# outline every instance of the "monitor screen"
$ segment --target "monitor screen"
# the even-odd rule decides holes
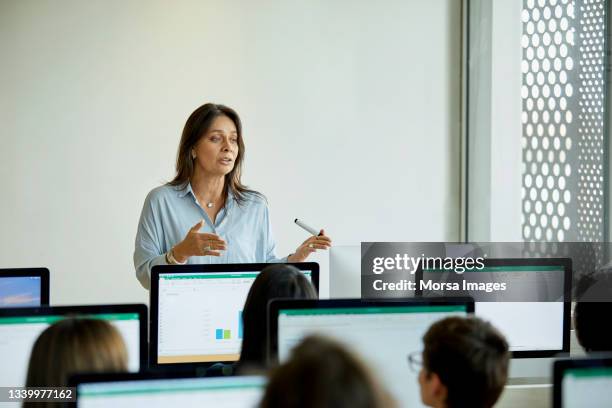
[[[186,363],[200,363],[238,360],[242,342],[242,312],[248,292],[259,272],[247,271],[234,271],[236,272],[178,273],[164,273],[159,276],[158,284],[159,292],[157,324],[157,364]],[[312,277],[311,271],[302,271],[308,279]]]
[[[28,365],[32,347],[39,335],[53,323],[70,315],[76,315],[107,320],[113,324],[123,336],[128,352],[128,369],[135,372],[139,370],[143,358],[141,346],[143,340],[141,336],[142,330],[146,328],[146,307],[142,305],[123,306],[123,310],[117,306],[101,307],[97,312],[94,306],[82,307],[67,307],[11,309],[0,309],[0,359],[4,367],[11,367],[11,370],[0,370],[0,386],[13,387],[25,385]]]
[[[464,279],[468,282],[505,283],[510,290],[485,293],[480,290],[474,292],[466,291],[460,293],[464,296],[472,296],[476,299],[475,306],[475,315],[489,321],[502,332],[508,341],[514,357],[549,357],[561,352],[569,352],[570,301],[564,299],[564,292],[569,296],[569,287],[571,267],[556,259],[487,259],[483,269],[479,271],[467,271],[459,275],[451,271],[423,270],[422,275],[423,282],[458,282],[461,286]],[[448,295],[444,291],[424,290],[423,296],[443,296]],[[553,295],[557,301],[550,301]]]
[[[41,277],[0,277],[0,307],[32,307],[41,305]]]
[[[564,302],[475,302],[475,313],[478,317],[490,321],[507,339],[510,350],[516,354],[521,351],[541,351],[554,350],[563,351],[564,315]]]
[[[84,408],[112,407],[117,408],[145,407],[149,408],[164,407],[194,407],[243,408],[256,407],[262,397],[265,384],[264,377],[255,376],[234,377],[188,378],[173,378],[161,379],[157,378],[117,381],[109,380],[101,382],[84,382],[77,384],[77,407]]]
[[[416,302],[363,302],[359,300],[321,300],[319,301],[275,301],[271,302],[270,319],[277,322],[271,324],[272,335],[278,340],[272,344],[272,354],[277,355],[280,362],[286,361],[293,347],[309,334],[319,334],[334,338],[346,344],[359,354],[374,371],[375,376],[388,388],[401,406],[421,406],[417,379],[418,373],[412,371],[407,361],[408,354],[423,350],[422,337],[432,323],[449,316],[467,316],[473,309],[473,303],[439,304],[431,304]]]
[[[612,358],[608,357],[603,359],[595,358],[590,358],[571,360],[563,360],[555,363],[554,402],[554,408],[580,408],[584,407],[595,408],[602,408],[610,406],[610,389],[612,389]]]
[[[29,307],[34,307],[49,304],[49,279],[48,270],[44,268],[33,268],[31,269],[0,269],[0,308]]]

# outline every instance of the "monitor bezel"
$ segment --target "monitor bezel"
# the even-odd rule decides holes
[[[431,298],[406,298],[395,300],[390,299],[384,300],[376,300],[355,298],[353,299],[322,299],[316,300],[294,299],[276,299],[269,302],[268,307],[268,330],[267,359],[269,364],[276,364],[278,361],[278,318],[280,310],[321,309],[355,308],[378,307],[376,308],[397,307],[438,306],[466,306],[466,313],[471,316],[474,312],[474,303],[473,299],[468,297],[442,298]]]
[[[204,375],[204,371],[199,371],[182,367],[178,369],[158,369],[141,371],[137,373],[83,373],[70,376],[68,383],[70,387],[74,387],[76,395],[76,407],[79,407],[79,386],[83,384],[114,382],[127,382],[134,381],[186,379],[213,379],[226,378],[229,382],[231,378],[240,377],[252,377],[266,379],[264,375],[244,375],[218,376]]]
[[[84,315],[138,313],[139,327],[139,358],[140,370],[146,369],[148,361],[147,354],[147,306],[144,304],[107,304],[105,305],[86,305],[64,306],[48,306],[17,308],[0,308],[0,318],[9,317],[38,316],[47,316],[54,315],[82,317]]]
[[[570,349],[571,308],[572,272],[572,258],[484,258],[484,267],[515,266],[559,266],[563,267],[564,275],[563,279],[564,283],[563,293],[564,297],[563,314],[563,336],[561,349],[543,350],[534,350],[512,351],[512,358],[548,358],[556,356],[564,356],[569,355]],[[423,274],[422,267],[416,270],[415,279],[416,282],[423,280]],[[422,291],[416,290],[414,295],[422,297]],[[417,288],[421,285],[417,284]],[[478,317],[478,313],[474,314]]]
[[[177,368],[184,367],[188,368],[207,367],[216,363],[233,364],[238,361],[192,362],[158,364],[158,354],[159,284],[160,275],[182,273],[210,273],[243,272],[260,272],[266,267],[272,265],[278,265],[278,263],[237,263],[235,264],[198,264],[176,265],[157,265],[152,268],[151,273],[150,300],[150,317],[149,322],[150,332],[149,367],[154,368]],[[301,271],[311,271],[311,280],[316,291],[319,292],[319,264],[315,262],[303,262],[299,263],[283,263],[286,265],[294,266]]]
[[[612,368],[612,353],[595,353],[589,356],[591,357],[577,358],[570,358],[555,360],[553,364],[553,408],[562,408],[562,382],[564,374],[568,369],[583,368],[597,368],[601,367]]]
[[[50,302],[50,278],[49,269],[42,267],[36,267],[34,268],[12,268],[0,269],[0,279],[4,278],[19,277],[40,277],[41,289],[40,306],[48,306]],[[24,306],[27,307],[40,307],[38,306]]]

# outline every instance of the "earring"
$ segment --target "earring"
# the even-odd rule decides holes
[[[192,159],[195,159],[196,158],[196,154],[195,151],[192,150],[191,155]]]

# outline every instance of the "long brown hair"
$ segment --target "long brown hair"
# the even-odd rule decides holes
[[[317,293],[314,287],[301,271],[292,265],[280,264],[273,264],[264,268],[254,281],[247,296],[243,310],[243,338],[239,364],[246,367],[261,368],[266,366],[266,336],[262,336],[262,330],[265,330],[267,323],[267,306],[270,300],[275,298],[308,299],[317,299]]]
[[[233,169],[225,177],[225,182],[223,194],[227,200],[228,191],[232,192],[238,204],[243,204],[246,200],[249,193],[263,198],[262,194],[248,188],[241,183],[241,177],[242,165],[245,153],[245,147],[242,134],[242,126],[240,118],[236,111],[229,107],[220,104],[206,103],[198,108],[190,115],[185,124],[182,134],[177,154],[176,165],[176,174],[173,180],[168,183],[170,185],[184,187],[189,183],[194,173],[194,162],[191,155],[191,150],[207,132],[216,118],[220,116],[225,116],[232,120],[237,130],[239,150],[235,160]]]
[[[122,372],[127,371],[128,356],[125,344],[118,330],[105,320],[82,318],[68,318],[55,323],[42,332],[34,344],[30,357],[26,382],[26,387],[59,387],[66,386],[70,375],[81,372]],[[31,402],[25,402],[23,407],[59,407],[63,404],[49,402],[44,404]]]

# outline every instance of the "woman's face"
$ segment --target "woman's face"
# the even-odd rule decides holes
[[[236,158],[239,152],[238,135],[234,122],[226,116],[222,115],[214,119],[209,129],[200,139],[193,148],[193,153],[195,153],[195,165],[207,175],[212,176],[224,176],[232,171],[234,167]]]

